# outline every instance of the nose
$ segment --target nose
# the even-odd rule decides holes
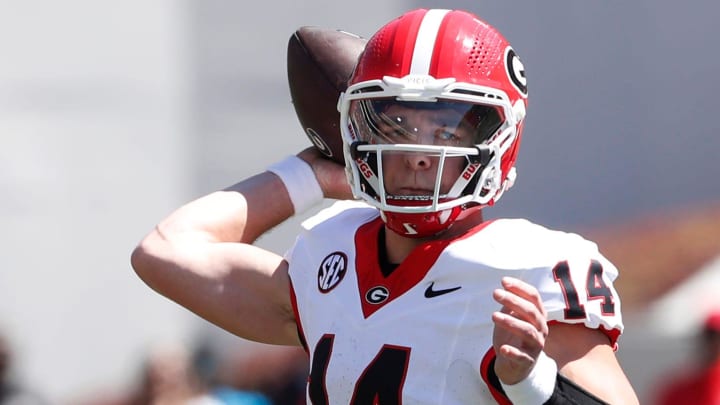
[[[405,162],[408,167],[414,170],[426,170],[432,167],[432,163],[431,158],[427,155],[420,153],[406,153],[405,156]]]

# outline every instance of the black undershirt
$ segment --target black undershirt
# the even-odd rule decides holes
[[[378,257],[380,269],[383,275],[387,278],[399,265],[395,263],[391,263],[388,258],[386,246],[386,237],[385,228],[381,227],[378,234]]]

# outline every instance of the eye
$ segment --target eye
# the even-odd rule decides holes
[[[402,117],[397,117],[383,116],[383,120],[379,123],[376,134],[383,142],[392,143],[396,143],[401,142],[399,138],[407,137],[407,133],[402,127],[403,120]]]
[[[438,128],[435,135],[439,142],[443,144],[450,144],[454,145],[460,143],[462,138],[456,133],[447,128]]]
[[[389,137],[398,137],[405,136],[407,132],[402,127],[395,125],[387,125],[382,128],[382,130],[383,134]]]
[[[385,130],[383,130],[383,135],[387,138],[395,141],[396,143],[396,138],[400,138],[405,136],[405,134],[402,130],[394,128],[389,128]]]
[[[444,129],[440,129],[439,132],[439,137],[443,140],[450,140],[457,139],[457,136],[452,132],[448,130]]]
[[[390,138],[407,137],[409,136],[406,119],[401,116],[385,116],[387,117],[382,127],[382,131],[385,136]]]

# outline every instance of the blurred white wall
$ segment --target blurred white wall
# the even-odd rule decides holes
[[[138,370],[138,360],[149,343],[181,338],[189,332],[188,315],[147,289],[130,271],[129,255],[137,240],[163,215],[189,194],[186,180],[194,170],[189,164],[187,9],[177,1],[145,1],[99,2],[90,0],[50,1],[0,1],[0,223],[0,328],[9,334],[16,352],[16,370],[22,380],[54,401],[126,381]]]

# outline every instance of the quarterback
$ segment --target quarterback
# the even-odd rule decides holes
[[[382,27],[368,41],[338,105],[346,166],[322,157],[314,147],[270,166],[266,171],[184,205],[157,225],[132,252],[132,267],[149,286],[216,325],[243,338],[271,344],[302,345],[310,357],[306,400],[313,404],[637,404],[637,398],[615,355],[616,342],[623,329],[620,299],[613,285],[618,270],[598,251],[597,245],[574,234],[554,231],[522,219],[483,220],[482,208],[495,204],[512,185],[527,106],[527,81],[518,54],[495,28],[464,10],[416,10],[406,13]],[[253,246],[255,239],[288,218],[315,205],[324,198],[341,200],[304,222],[294,245],[284,256]]]

